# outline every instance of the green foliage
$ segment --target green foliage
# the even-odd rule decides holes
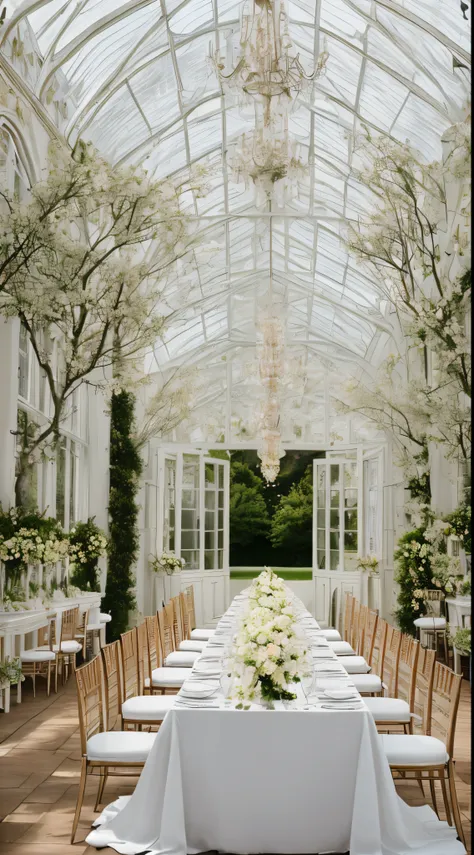
[[[70,576],[69,580],[70,584],[83,590],[100,591],[98,568],[98,561],[100,556],[104,554],[107,542],[103,532],[94,522],[94,518],[90,517],[86,522],[78,522],[71,531],[69,537],[71,548]]]
[[[253,544],[258,537],[266,537],[269,531],[270,523],[267,507],[263,495],[263,480],[251,471],[247,464],[238,462],[231,463],[230,517],[230,539],[233,546],[242,546],[247,547]]]
[[[120,392],[113,395],[111,405],[109,519],[110,535],[108,569],[103,609],[111,614],[112,619],[107,625],[107,641],[116,640],[128,627],[129,611],[134,608],[135,602],[131,590],[134,580],[132,570],[139,549],[139,536],[137,528],[138,510],[136,499],[138,480],[142,470],[141,458],[133,439],[135,398],[130,392]]]
[[[470,655],[471,653],[471,627],[459,627],[454,635],[455,636],[450,636],[450,640],[453,645],[461,654]]]
[[[270,539],[274,546],[283,548],[289,554],[293,555],[293,564],[305,566],[311,564],[312,550],[313,487],[312,482],[312,463],[306,469],[303,477],[298,484],[293,486],[287,496],[282,496],[272,519]]]
[[[395,578],[400,587],[398,598],[398,607],[394,613],[402,632],[415,636],[414,620],[427,613],[424,601],[424,590],[431,587],[431,568],[430,564],[431,544],[425,540],[425,529],[420,528],[405,533],[399,540],[398,548],[394,555],[398,568]]]

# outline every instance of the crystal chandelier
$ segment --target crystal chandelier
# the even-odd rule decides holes
[[[215,53],[213,59],[216,70],[224,90],[237,93],[240,103],[244,106],[256,99],[263,103],[265,124],[269,124],[271,99],[276,99],[288,109],[294,97],[306,88],[322,73],[326,60],[326,53],[321,54],[316,67],[311,75],[306,73],[299,59],[299,54],[292,55],[292,46],[284,0],[252,0],[244,3],[242,14],[240,37],[241,51],[234,69],[226,73],[224,60],[219,50]]]
[[[300,154],[300,145],[289,138],[286,128],[282,133],[272,132],[272,125],[269,127],[263,126],[248,134],[243,134],[229,152],[228,163],[232,179],[237,183],[244,182],[247,188],[252,181],[257,190],[256,205],[260,205],[272,198],[282,207],[287,199],[291,198],[294,194],[297,180],[302,178],[307,173],[307,166],[303,161]]]
[[[284,371],[284,329],[281,320],[274,314],[270,314],[259,323],[259,330],[263,340],[257,347],[257,354],[259,361],[259,375],[264,391],[264,397],[260,417],[261,443],[258,449],[258,454],[261,460],[261,471],[267,482],[273,482],[277,476],[280,468],[280,460],[285,454],[281,444],[280,421],[280,393],[282,378]]]

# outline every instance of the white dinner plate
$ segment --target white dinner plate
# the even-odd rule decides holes
[[[326,689],[324,691],[324,695],[329,698],[337,700],[353,700],[358,699],[358,695],[354,690],[348,689]]]
[[[207,698],[212,696],[216,691],[216,686],[212,685],[211,683],[195,681],[190,684],[188,683],[184,683],[180,690],[180,694],[186,697],[195,698]]]

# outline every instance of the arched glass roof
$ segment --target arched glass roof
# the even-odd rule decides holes
[[[371,203],[371,191],[356,180],[351,171],[358,164],[353,143],[363,125],[402,141],[409,140],[427,160],[440,158],[442,132],[464,117],[469,61],[469,25],[457,0],[293,0],[287,4],[292,42],[307,73],[312,71],[323,48],[328,54],[325,72],[308,92],[299,96],[297,110],[290,115],[290,134],[307,154],[311,168],[298,185],[298,193],[270,218],[256,203],[254,190],[231,180],[227,155],[234,139],[252,127],[252,119],[225,96],[208,56],[217,49],[231,58],[238,53],[241,3],[234,0],[76,0],[9,0],[4,41],[20,21],[33,30],[43,61],[34,84],[36,94],[46,105],[54,92],[68,103],[62,131],[72,145],[79,135],[89,139],[115,163],[140,163],[158,178],[203,161],[211,167],[211,190],[205,197],[189,199],[189,213],[203,245],[196,250],[196,270],[178,268],[166,291],[166,312],[172,314],[166,335],[147,360],[147,371],[161,373],[185,363],[200,365],[203,390],[200,400],[210,419],[215,412],[216,434],[252,436],[258,392],[255,349],[256,325],[271,271],[276,298],[285,307],[288,383],[282,430],[287,442],[299,435],[316,442],[318,406],[327,406],[328,375],[335,369],[345,376],[371,364],[392,330],[376,285],[346,252],[340,238],[345,223],[358,217]]]

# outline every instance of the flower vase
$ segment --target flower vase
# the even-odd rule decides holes
[[[181,592],[181,574],[179,571],[174,573],[169,577],[170,581],[170,598],[178,596]]]
[[[274,700],[272,699],[264,699],[262,698],[260,702],[262,707],[266,710],[275,710]]]
[[[165,580],[164,578],[165,574],[161,573],[155,573],[155,610],[159,610],[163,607],[163,602],[166,602],[165,584]]]

